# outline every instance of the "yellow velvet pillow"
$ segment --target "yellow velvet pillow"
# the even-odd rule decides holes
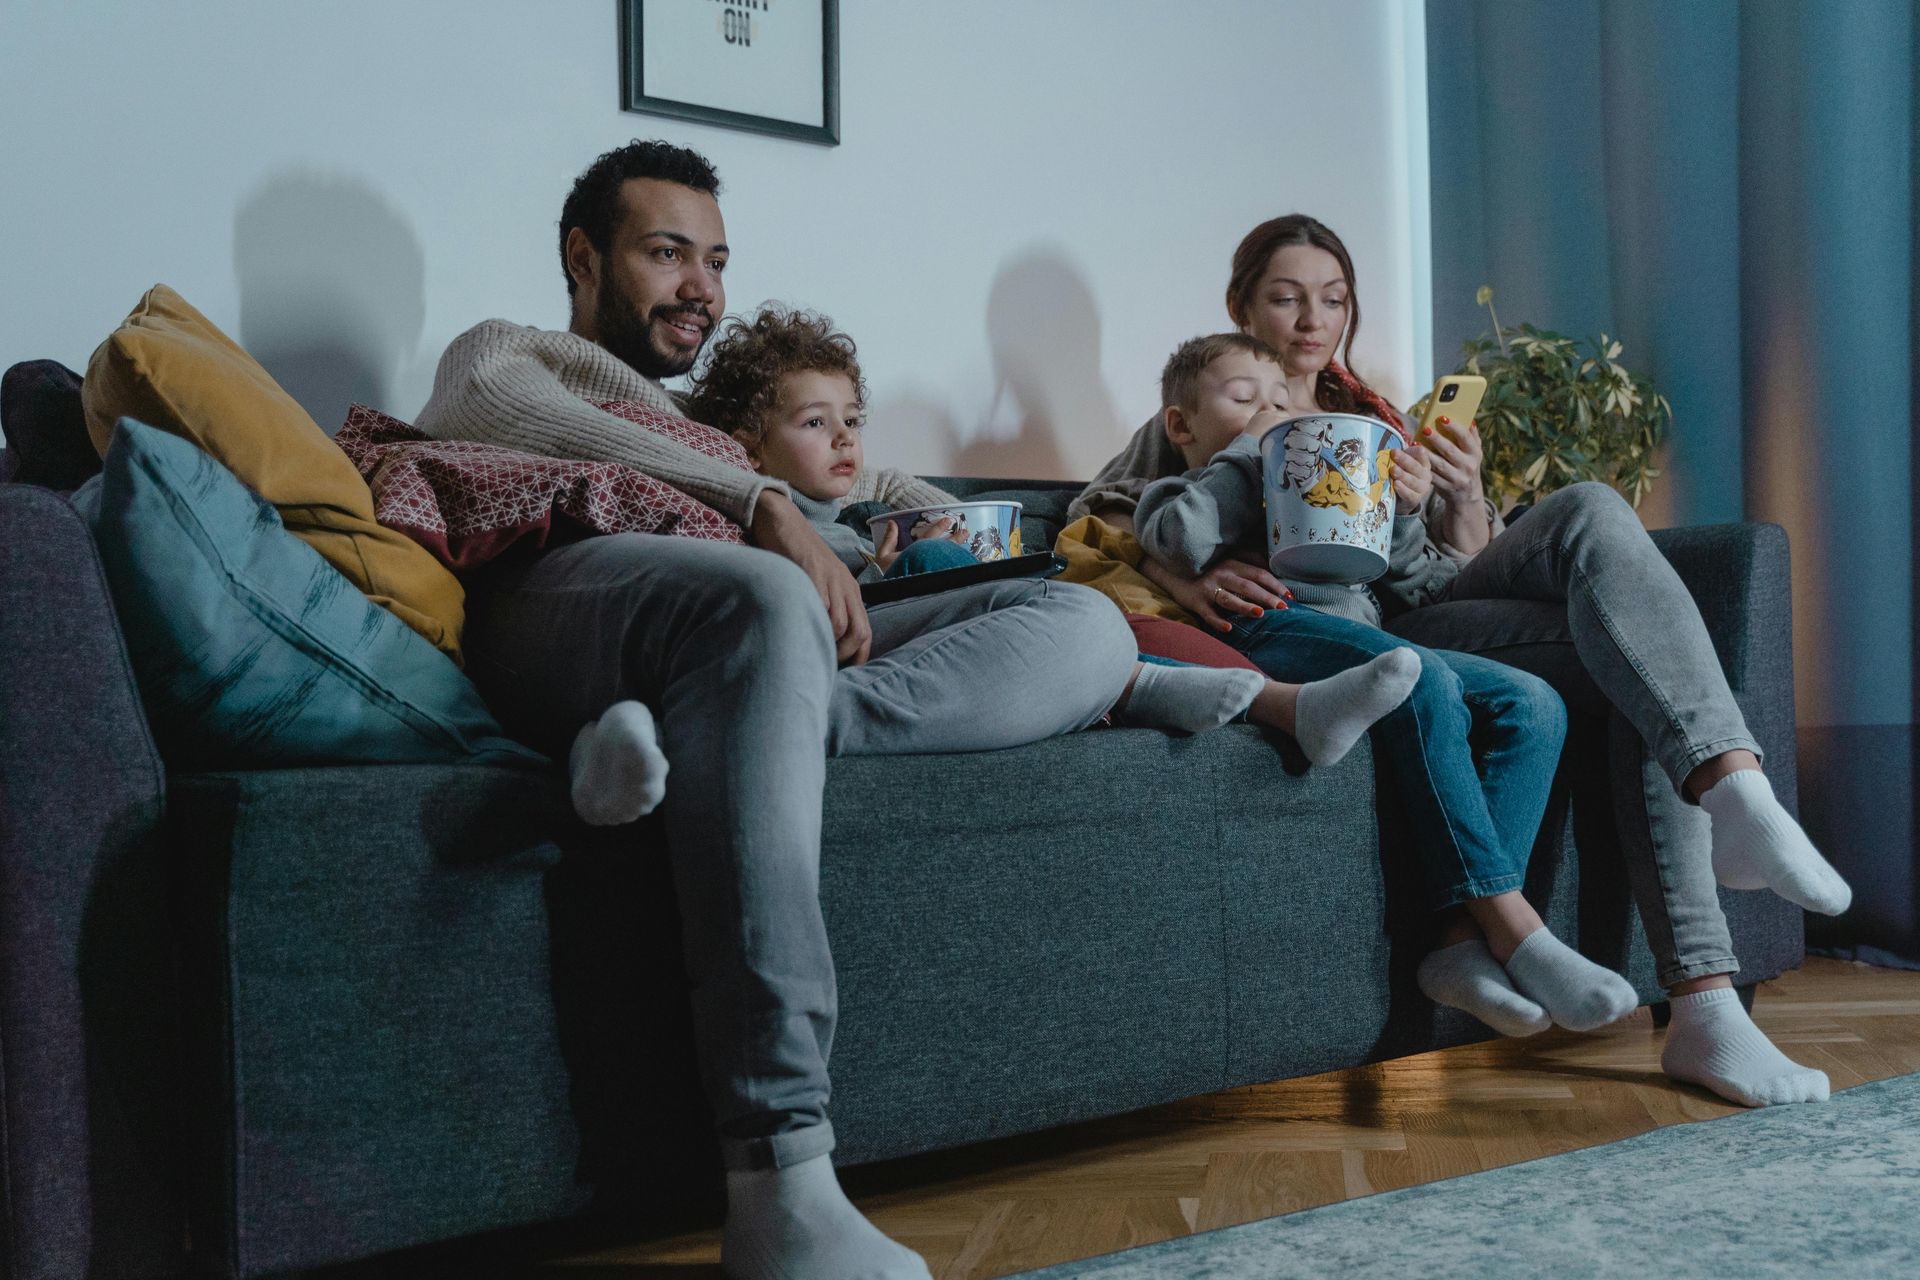
[[[459,581],[419,544],[375,522],[370,492],[351,462],[301,407],[244,350],[166,285],[156,285],[92,356],[81,391],[90,440],[103,457],[118,419],[124,415],[192,441],[277,509],[287,530],[304,540],[375,603],[381,605],[457,661],[465,598]]]

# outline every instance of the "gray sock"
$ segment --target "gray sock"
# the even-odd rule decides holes
[[[1422,665],[1418,652],[1410,648],[1395,648],[1360,666],[1319,681],[1301,685],[1296,705],[1294,737],[1312,764],[1330,764],[1341,758],[1373,724],[1404,701],[1418,681]]]
[[[841,1190],[829,1156],[822,1155],[785,1168],[727,1172],[728,1207],[722,1242],[722,1264],[731,1280],[930,1280],[930,1273],[920,1255],[888,1238],[859,1212]]]
[[[1637,998],[1631,986],[1618,974],[1586,959],[1542,927],[1525,938],[1504,966],[1517,989],[1541,1005],[1556,1024],[1574,1031],[1591,1031],[1619,1019],[1637,1007]]]
[[[1418,986],[1434,1003],[1463,1010],[1505,1036],[1524,1037],[1539,1033],[1552,1025],[1552,1020],[1542,1007],[1517,991],[1505,971],[1481,939],[1471,939],[1430,952],[1421,962],[1416,973]]]
[[[663,800],[669,763],[659,747],[654,719],[646,705],[632,700],[616,703],[577,733],[569,757],[570,795],[577,814],[590,825],[607,826],[629,823],[652,811]]]
[[[1173,667],[1142,663],[1118,717],[1124,724],[1190,733],[1219,728],[1247,709],[1264,687],[1267,679],[1258,672],[1239,668]]]

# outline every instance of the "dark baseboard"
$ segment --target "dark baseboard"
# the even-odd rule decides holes
[[[1811,838],[1853,887],[1853,905],[1839,918],[1808,915],[1808,944],[1831,953],[1869,955],[1878,952],[1920,962],[1920,850],[1916,850],[1916,726],[1910,725],[1847,725],[1800,729],[1797,736],[1800,820]]]

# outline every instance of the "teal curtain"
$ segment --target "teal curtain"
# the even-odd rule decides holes
[[[1920,958],[1920,883],[1915,852],[1915,502],[1920,424],[1914,154],[1920,128],[1914,0],[1427,0],[1436,368],[1454,368],[1462,340],[1489,329],[1474,290],[1492,284],[1503,321],[1622,339],[1628,365],[1652,376],[1675,410],[1669,464],[1652,507],[1681,524],[1761,519],[1784,525],[1792,541],[1801,810],[1809,832],[1856,886],[1855,908],[1839,922],[1814,922],[1814,940],[1874,958]]]

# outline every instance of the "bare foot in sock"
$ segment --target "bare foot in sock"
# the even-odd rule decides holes
[[[1541,1006],[1519,992],[1483,940],[1475,938],[1429,952],[1417,969],[1417,982],[1421,991],[1437,1004],[1456,1008],[1468,1013],[1505,1036],[1526,1037],[1551,1027],[1553,1021]]]
[[[1267,683],[1259,672],[1247,669],[1194,666],[1171,667],[1140,662],[1132,687],[1116,712],[1121,724],[1189,733],[1201,732],[1221,727],[1248,708]]]
[[[1717,880],[1731,889],[1769,889],[1804,909],[1832,916],[1845,911],[1851,902],[1851,889],[1814,847],[1796,821],[1780,806],[1764,773],[1743,768],[1727,775],[1699,796],[1700,804],[1711,819],[1712,861]]]
[[[1326,679],[1302,685],[1299,690],[1293,735],[1310,761],[1317,765],[1331,764],[1343,757],[1372,725],[1403,702],[1417,683],[1422,668],[1419,654],[1411,648],[1395,648],[1366,663]]]
[[[1663,1069],[1670,1077],[1702,1086],[1730,1101],[1749,1107],[1828,1101],[1829,1078],[1819,1070],[1802,1066],[1787,1058],[1752,1021],[1732,988],[1713,988],[1671,998],[1672,1017],[1661,1059]]]
[[[726,1275],[734,1280],[931,1280],[921,1256],[892,1240],[874,1227],[844,1195],[828,1156],[823,1155],[780,1169],[727,1172],[728,1210],[723,1234],[722,1261]]]
[[[1504,965],[1516,989],[1540,1005],[1557,1025],[1576,1031],[1591,1031],[1617,1020],[1638,1006],[1634,989],[1620,975],[1588,960],[1559,940],[1544,927],[1526,935]]]
[[[570,794],[576,813],[591,826],[612,826],[631,822],[652,811],[663,800],[669,764],[659,747],[654,719],[646,705],[636,701],[622,701],[607,709],[598,720],[590,722],[577,733],[569,758]]]

